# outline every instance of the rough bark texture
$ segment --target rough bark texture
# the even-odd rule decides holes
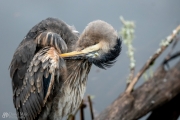
[[[160,66],[155,73],[153,78],[151,78],[146,82],[135,90],[130,94],[124,93],[120,95],[117,99],[96,118],[94,119],[99,120],[135,120],[143,116],[149,112],[164,104],[168,102],[180,93],[180,60],[174,67],[167,71],[165,71],[163,66]]]

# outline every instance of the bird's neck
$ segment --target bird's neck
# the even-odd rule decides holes
[[[75,87],[81,85],[81,84],[86,85],[86,81],[87,81],[88,74],[92,65],[93,64],[87,61],[89,60],[72,60],[74,61],[70,60],[70,61],[67,60],[66,62],[68,74],[67,73],[67,77],[66,81],[70,86]]]

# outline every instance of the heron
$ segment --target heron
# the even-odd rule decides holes
[[[16,110],[17,116],[19,120],[31,120],[35,119],[42,120],[48,119],[53,120],[60,120],[64,118],[74,114],[78,109],[80,105],[84,95],[86,89],[87,79],[89,73],[92,65],[93,64],[98,67],[104,69],[108,68],[114,64],[121,51],[121,40],[116,31],[111,25],[104,21],[100,20],[96,20],[89,23],[85,28],[81,34],[76,30],[74,26],[71,26],[60,20],[56,18],[48,18],[43,20],[34,26],[27,34],[17,48],[14,53],[13,58],[10,65],[10,76],[12,80],[13,100],[14,106]]]

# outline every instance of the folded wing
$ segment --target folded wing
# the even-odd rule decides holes
[[[13,95],[13,100],[19,119],[24,119],[31,120],[35,118],[41,111],[43,106],[45,105],[48,98],[50,94],[53,94],[53,89],[55,81],[58,82],[62,82],[61,76],[65,74],[66,72],[66,67],[65,63],[63,59],[59,57],[59,54],[67,51],[67,46],[63,39],[58,34],[51,32],[45,32],[47,31],[40,33],[36,38],[32,39],[25,39],[20,45],[17,49],[15,53],[12,61],[10,67],[10,75],[12,79]]]

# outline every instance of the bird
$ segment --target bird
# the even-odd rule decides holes
[[[9,67],[10,71],[10,76],[12,80],[13,102],[16,110],[17,116],[19,120],[43,120],[47,119],[54,120],[60,120],[66,118],[70,115],[73,115],[78,109],[85,93],[88,75],[93,64],[99,68],[106,69],[112,66],[116,62],[117,58],[120,54],[121,50],[121,39],[118,35],[117,31],[108,23],[102,20],[95,20],[89,23],[85,28],[81,34],[76,30],[74,26],[69,25],[63,21],[57,18],[52,18],[50,17],[41,21],[33,27],[32,27],[16,49]]]

